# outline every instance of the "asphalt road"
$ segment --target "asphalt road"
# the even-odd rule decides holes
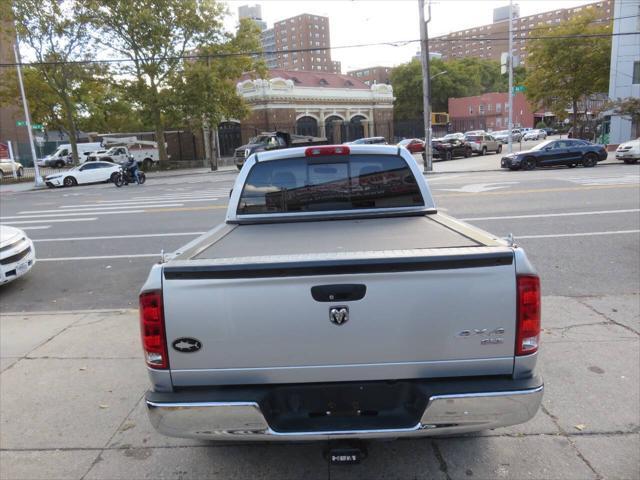
[[[28,275],[0,288],[0,298],[4,312],[121,308],[136,306],[138,290],[146,278],[150,265],[159,260],[161,252],[170,252],[223,221],[229,192],[235,178],[235,171],[215,174],[149,179],[144,186],[132,185],[119,189],[107,184],[2,195],[0,211],[2,223],[24,228],[35,242],[38,263]],[[501,236],[513,233],[541,273],[544,295],[603,295],[611,293],[632,293],[640,291],[640,188],[640,166],[616,164],[574,169],[561,168],[523,172],[495,171],[431,175],[428,179],[440,210]]]

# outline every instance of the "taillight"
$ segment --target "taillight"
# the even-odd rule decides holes
[[[141,335],[144,354],[147,365],[151,368],[158,369],[168,369],[168,358],[163,314],[162,295],[160,291],[143,292],[139,298]]]
[[[347,146],[338,145],[340,146],[331,145],[333,146],[326,146],[310,147],[305,150],[305,156],[310,157],[320,156],[341,155],[350,155],[350,148]]]
[[[517,277],[517,332],[516,339],[515,354],[519,356],[535,353],[538,349],[541,319],[540,281],[538,276],[532,275],[522,275]]]

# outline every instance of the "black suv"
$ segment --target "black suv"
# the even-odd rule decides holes
[[[472,152],[472,147],[466,140],[464,134],[460,133],[456,133],[452,134],[449,134],[439,139],[432,140],[432,154],[434,158],[438,158],[444,160],[449,160],[455,157],[463,157],[467,158],[471,156]],[[423,151],[423,158],[427,157]]]

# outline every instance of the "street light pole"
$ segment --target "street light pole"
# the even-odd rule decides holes
[[[35,186],[39,187],[43,185],[43,178],[40,176],[39,167],[37,163],[37,158],[34,141],[30,116],[27,98],[25,94],[21,69],[21,62],[17,42],[14,45],[14,56],[15,54],[17,72],[21,94],[22,96],[24,109],[26,126],[28,133],[30,145],[35,172]]]
[[[508,54],[507,58],[509,79],[508,82],[508,110],[509,108],[508,117],[508,152],[512,154],[513,148],[512,132],[513,128],[513,52],[512,48],[513,26],[513,5],[512,0],[510,0],[509,9],[509,27],[508,50]]]
[[[430,94],[431,81],[430,72],[428,42],[428,33],[427,24],[430,20],[430,4],[429,7],[429,19],[425,21],[424,12],[424,0],[418,0],[419,6],[420,31],[421,45],[421,56],[423,83],[423,105],[424,117],[425,139],[425,152],[424,173],[431,172],[433,169],[432,163],[431,134],[431,117]]]

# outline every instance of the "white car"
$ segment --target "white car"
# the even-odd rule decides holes
[[[547,133],[543,130],[536,129],[534,130],[530,130],[525,133],[523,137],[524,142],[525,141],[530,140],[535,140],[546,139],[547,135]]]
[[[110,162],[94,161],[95,162],[87,162],[79,166],[63,172],[50,175],[45,178],[45,182],[48,187],[73,186],[80,184],[85,184],[112,181],[115,174],[118,173],[121,166]]]
[[[27,236],[24,231],[14,227],[0,225],[0,285],[10,282],[27,273],[33,266],[36,262],[35,252],[33,243]]]
[[[616,159],[623,160],[626,164],[637,163],[640,158],[640,137],[636,139],[619,145],[616,150]]]

